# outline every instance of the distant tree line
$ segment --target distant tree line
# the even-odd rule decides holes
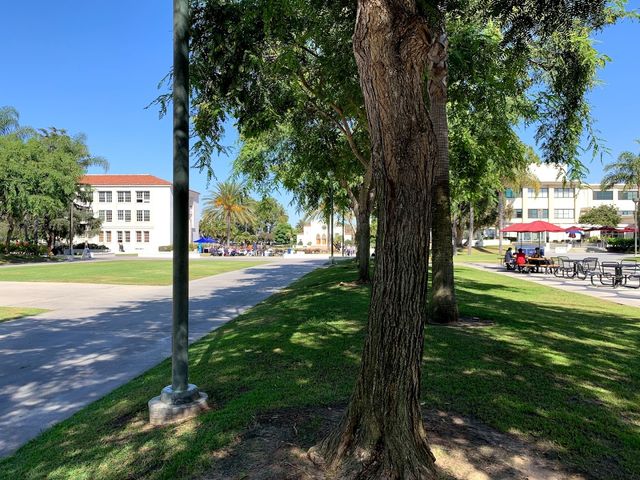
[[[46,243],[46,250],[50,255],[57,240],[69,237],[70,219],[73,214],[73,234],[93,233],[99,229],[101,220],[94,218],[89,203],[91,199],[91,191],[78,183],[88,167],[96,165],[108,168],[106,160],[91,155],[83,135],[71,136],[64,130],[53,127],[38,130],[20,125],[18,112],[13,107],[1,107],[0,112],[0,222],[4,240],[2,250],[7,253],[42,253],[38,244],[43,238]]]

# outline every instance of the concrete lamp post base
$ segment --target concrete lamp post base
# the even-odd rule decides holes
[[[189,384],[187,391],[175,392],[171,386],[165,387],[162,391],[160,396],[152,398],[148,403],[151,424],[158,426],[178,423],[192,418],[209,409],[207,402],[208,398],[207,394],[199,390],[195,385]]]

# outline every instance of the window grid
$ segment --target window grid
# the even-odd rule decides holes
[[[528,198],[548,198],[548,188],[541,188],[537,194],[536,193],[533,188],[529,188],[528,191]]]
[[[103,243],[104,241],[104,231],[100,231],[99,234],[98,238],[100,243]]]
[[[112,192],[110,191],[100,191],[98,192],[99,202],[106,203],[111,203],[112,201]]]
[[[149,203],[150,201],[150,191],[136,191],[136,202],[139,203]]]
[[[117,239],[118,243],[122,243],[123,241],[123,231],[117,231]]]
[[[145,243],[149,243],[150,241],[150,232],[148,231],[144,231],[144,241]]]
[[[118,191],[117,194],[118,202],[121,203],[130,203],[131,201],[131,192],[129,191]]]
[[[549,218],[548,213],[548,209],[529,209],[528,212],[528,217],[534,219],[547,219]]]
[[[523,218],[523,210],[521,209],[515,209],[514,212],[514,217],[517,218]]]
[[[105,233],[106,238],[106,242],[109,243],[113,240],[112,239],[111,231],[106,231]]]
[[[613,192],[614,191],[611,190],[607,191],[593,191],[593,200],[613,200]]]
[[[574,189],[572,188],[554,188],[554,198],[573,198],[574,196]]]
[[[554,212],[554,218],[557,219],[573,219],[574,217],[574,213],[573,209],[555,209]]]
[[[126,231],[124,232],[125,236],[125,241],[126,243],[130,243],[131,239],[130,231]]]
[[[136,241],[137,243],[141,243],[142,241],[142,231],[136,231]]]
[[[638,198],[638,191],[618,191],[618,200],[633,200]]]

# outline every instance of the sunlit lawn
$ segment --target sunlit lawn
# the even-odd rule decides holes
[[[116,260],[114,261],[79,261],[71,263],[61,263],[56,265],[4,267],[0,270],[0,281],[53,282],[149,285],[169,285],[172,281],[172,260]],[[189,267],[189,278],[192,280],[267,263],[265,260],[226,259],[191,260]]]
[[[169,382],[171,365],[166,361],[40,436],[0,464],[1,479],[39,479],[194,478],[215,460],[209,453],[227,444],[253,423],[256,415],[284,407],[345,404],[355,379],[364,332],[369,290],[349,284],[356,278],[352,265],[341,265],[309,274],[286,291],[276,295],[193,345],[190,351],[190,380],[209,394],[216,408],[194,420],[175,427],[151,428],[147,425],[147,401]],[[640,310],[511,278],[459,266],[456,273],[462,314],[495,321],[494,327],[466,329],[428,326],[427,331],[423,387],[425,407],[472,416],[501,431],[515,433],[548,446],[553,456],[570,469],[588,473],[588,478],[607,480],[639,478],[640,461]]]
[[[458,249],[456,255],[454,255],[454,263],[461,263],[469,262],[476,263],[498,263],[499,256],[498,251],[498,247],[492,247],[473,247],[471,250],[471,254],[468,254],[467,248]],[[505,244],[504,251],[509,247]]]
[[[9,307],[0,306],[0,322],[11,320],[27,316],[36,315],[44,312],[47,310],[35,308]]]

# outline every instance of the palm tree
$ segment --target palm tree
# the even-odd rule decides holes
[[[255,204],[247,194],[244,186],[238,183],[229,181],[218,183],[214,191],[205,199],[203,211],[203,220],[209,217],[213,220],[223,220],[226,225],[226,245],[228,249],[230,245],[231,223],[250,224],[254,221],[253,205]]]
[[[606,190],[612,187],[616,184],[623,184],[623,191],[627,191],[632,188],[636,189],[634,218],[635,228],[634,236],[635,240],[635,253],[637,256],[638,218],[638,200],[640,196],[640,154],[634,154],[628,151],[620,153],[617,161],[605,166],[604,171],[604,176],[601,183],[601,189]],[[640,140],[635,141],[640,145]]]

